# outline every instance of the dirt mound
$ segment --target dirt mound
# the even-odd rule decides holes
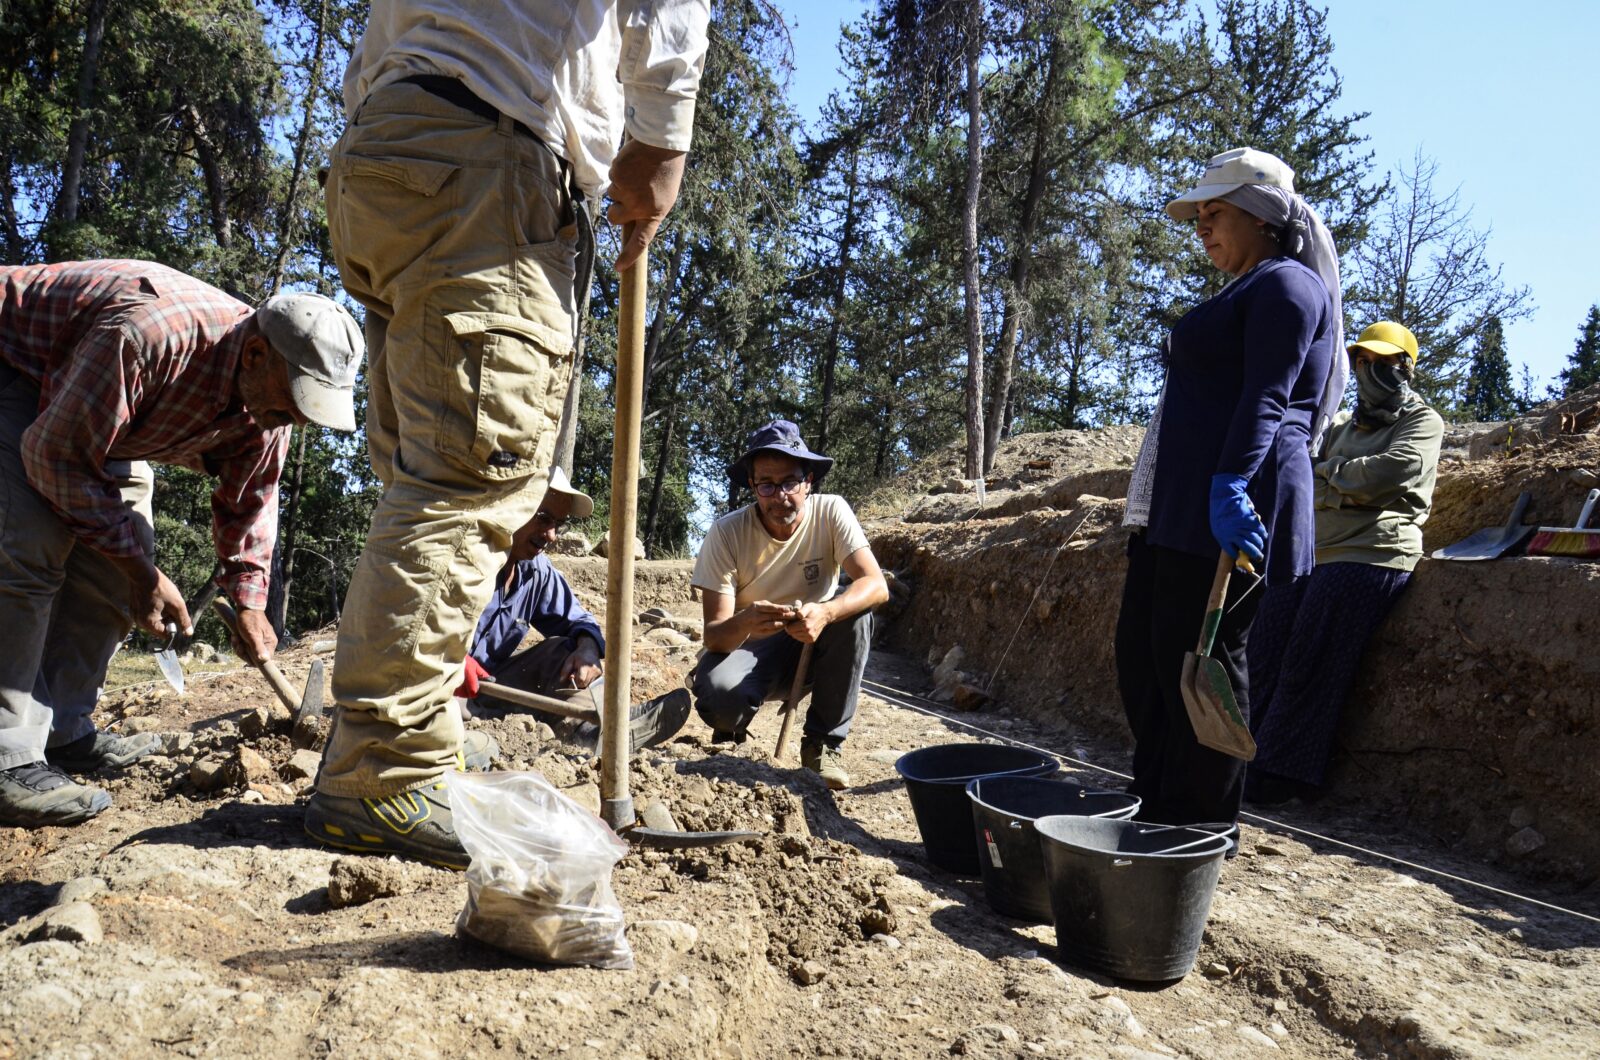
[[[1600,654],[1594,651],[1600,564],[1521,557],[1484,565],[1423,560],[1408,590],[1369,650],[1342,729],[1332,785],[1335,800],[1393,812],[1487,859],[1536,875],[1586,882],[1600,873],[1600,776],[1592,767],[1600,749]],[[992,681],[997,701],[1030,709],[1086,738],[1122,744],[1127,732],[1115,686],[1113,639],[1124,567],[1123,501],[1090,491],[1068,496],[1075,487],[1102,481],[1125,485],[1137,430],[1120,427],[1102,446],[1065,431],[1004,442],[996,467],[1021,468],[1048,461],[1051,477],[990,498],[980,511],[973,494],[934,494],[909,503],[905,520],[881,520],[871,528],[877,557],[913,590],[891,630],[891,643],[934,660],[958,644],[981,685]],[[1587,488],[1600,483],[1598,388],[1511,425],[1477,425],[1456,432],[1441,467],[1434,512],[1426,528],[1430,550],[1504,521],[1519,490],[1534,493],[1533,516],[1547,525],[1572,525]]]

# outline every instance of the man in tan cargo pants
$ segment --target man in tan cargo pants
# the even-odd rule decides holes
[[[452,700],[476,624],[514,531],[532,517],[542,498],[571,363],[579,263],[593,252],[580,196],[600,196],[610,183],[611,220],[632,226],[618,266],[635,261],[676,198],[689,141],[709,17],[708,0],[559,0],[531,5],[502,0],[377,0],[344,80],[349,124],[335,150],[326,189],[330,236],[345,288],[367,307],[370,393],[367,424],[370,457],[384,488],[342,615],[333,686],[337,713],[304,826],[319,843],[465,866],[441,775],[456,766],[464,732]]]

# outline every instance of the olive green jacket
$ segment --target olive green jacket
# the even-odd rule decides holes
[[[1350,411],[1340,413],[1329,428],[1314,470],[1317,563],[1357,562],[1412,571],[1422,555],[1422,527],[1430,511],[1444,426],[1441,417],[1414,394],[1393,424],[1367,429],[1357,426]]]

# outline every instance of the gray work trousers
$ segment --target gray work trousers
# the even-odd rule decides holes
[[[109,660],[132,627],[128,606],[130,588],[127,577],[107,557],[80,541],[27,480],[21,457],[22,434],[37,416],[40,392],[30,378],[0,363],[0,628],[5,630],[6,649],[0,652],[0,769],[42,761],[46,747],[70,743],[95,731],[91,716],[102,687]],[[108,461],[104,468],[117,483],[134,522],[136,534],[149,555],[155,554],[152,513],[153,471],[144,461]]]
[[[694,670],[693,691],[697,713],[714,731],[744,733],[766,699],[787,695],[804,645],[782,632],[746,643],[731,653],[707,653]],[[807,682],[813,693],[803,727],[804,735],[836,746],[846,738],[853,720],[872,635],[872,612],[865,611],[827,626],[815,644]]]
[[[560,669],[577,645],[574,637],[549,637],[533,646],[514,655],[495,670],[493,675],[497,683],[562,700],[577,700],[579,705],[587,707],[592,702],[601,703],[604,699],[604,677],[599,677],[584,690],[559,686]],[[497,709],[528,709],[495,697],[492,686],[485,685],[472,702],[474,706],[485,706]],[[566,719],[552,713],[535,710],[531,712],[554,723]]]

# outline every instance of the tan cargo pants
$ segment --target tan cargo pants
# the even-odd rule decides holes
[[[576,224],[563,164],[546,147],[504,117],[496,124],[410,84],[382,87],[369,97],[337,144],[326,188],[331,243],[345,288],[368,308],[368,453],[384,488],[341,617],[333,685],[336,716],[317,782],[319,792],[344,797],[382,797],[423,785],[453,766],[464,732],[450,697],[513,531],[532,517],[542,496],[571,365]]]

